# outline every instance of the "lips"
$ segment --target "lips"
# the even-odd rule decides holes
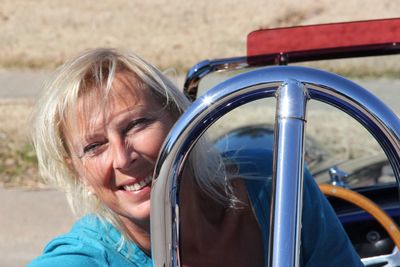
[[[133,192],[138,191],[150,184],[152,180],[152,176],[148,176],[146,179],[142,180],[141,181],[130,185],[125,185],[121,187],[126,191]]]

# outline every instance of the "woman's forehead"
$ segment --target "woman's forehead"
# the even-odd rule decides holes
[[[79,96],[77,103],[77,111],[84,114],[96,112],[98,113],[109,112],[117,106],[126,105],[132,106],[144,100],[149,93],[147,89],[139,79],[132,74],[127,72],[123,72],[116,74],[110,88],[98,85],[94,85],[88,88],[85,88],[85,92]]]
[[[104,126],[112,117],[124,112],[134,112],[137,110],[145,108],[148,109],[154,108],[155,109],[160,108],[155,98],[151,93],[149,88],[147,88],[132,75],[124,75],[116,74],[115,78],[110,89],[105,91],[104,88],[95,87],[89,88],[88,87],[85,93],[80,95],[76,103],[75,108],[70,109],[67,115],[67,135],[69,135],[74,132],[82,136],[88,133]]]

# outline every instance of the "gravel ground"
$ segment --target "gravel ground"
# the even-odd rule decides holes
[[[74,220],[66,201],[64,195],[59,192],[52,190],[31,191],[22,189],[12,189],[6,190],[0,187],[0,230],[0,266],[9,267],[25,266],[30,260],[39,255],[48,241],[54,237],[67,231],[71,226]]]

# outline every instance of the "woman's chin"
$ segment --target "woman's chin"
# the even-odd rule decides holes
[[[144,201],[138,205],[133,206],[132,204],[127,204],[129,205],[126,210],[126,217],[135,223],[146,224],[149,222],[150,218],[150,199]]]

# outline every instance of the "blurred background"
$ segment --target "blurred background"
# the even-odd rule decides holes
[[[132,50],[165,71],[182,88],[185,72],[197,62],[207,59],[241,56],[246,52],[246,35],[256,29],[325,23],[398,17],[400,13],[400,0],[322,0],[318,1],[308,0],[299,1],[293,0],[275,1],[259,0],[247,1],[231,0],[207,1],[181,0],[177,1],[157,0],[148,1],[126,0],[101,1],[77,0],[0,0],[0,189],[0,266],[20,266],[37,256],[50,238],[68,230],[74,219],[69,210],[62,194],[42,184],[36,170],[36,159],[29,141],[31,108],[40,92],[41,84],[57,66],[86,49],[98,47],[120,47]]]
[[[0,27],[1,33],[0,48],[0,66],[4,68],[13,68],[46,69],[54,67],[85,49],[101,46],[123,47],[131,49],[162,69],[173,67],[182,72],[201,59],[237,56],[245,54],[245,42],[247,33],[260,28],[276,27],[345,21],[395,17],[400,15],[400,4],[398,0],[356,0],[342,1],[322,0],[318,1],[307,0],[303,1],[289,0],[279,1],[257,0],[244,2],[239,0],[203,1],[186,0],[174,1],[161,0],[143,1],[118,0],[110,1],[73,0],[69,1],[59,0],[14,1],[10,0],[0,0]]]

